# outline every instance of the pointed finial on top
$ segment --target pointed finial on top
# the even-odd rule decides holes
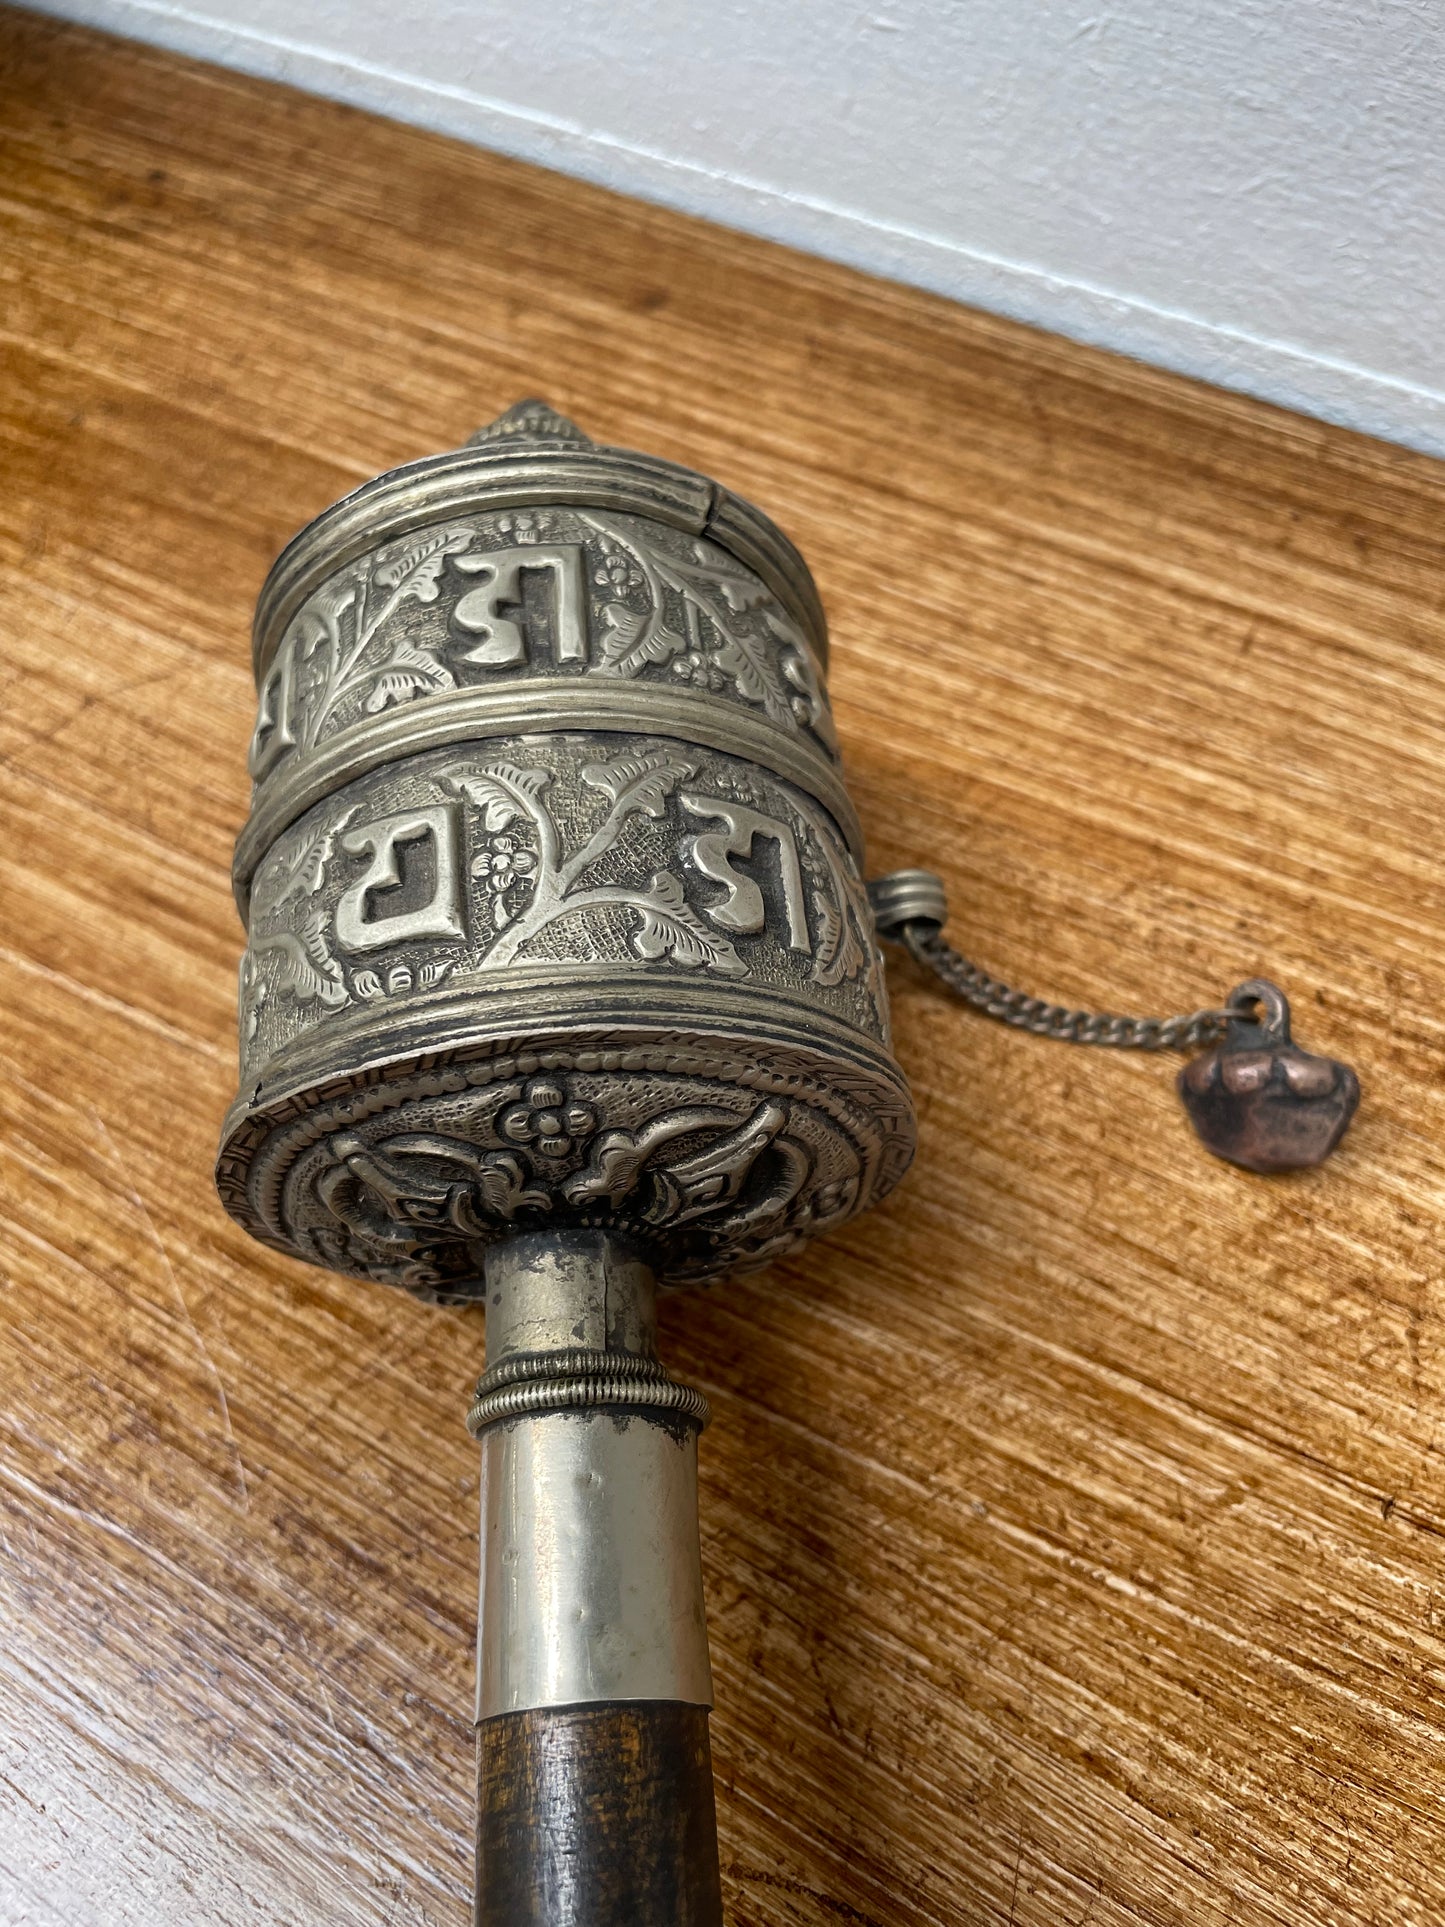
[[[531,398],[519,401],[469,438],[467,447],[499,442],[512,442],[586,448],[593,446],[591,439],[570,420],[541,399]]]

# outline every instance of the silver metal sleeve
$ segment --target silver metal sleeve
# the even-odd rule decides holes
[[[488,1366],[473,1413],[481,1418],[483,1455],[477,1720],[532,1708],[625,1700],[675,1700],[707,1706],[712,1704],[697,1516],[697,1419],[660,1403],[662,1393],[680,1393],[655,1362],[652,1274],[602,1233],[565,1233],[524,1238],[499,1249],[487,1266]],[[491,1417],[501,1400],[524,1387],[541,1397],[584,1391],[589,1401],[518,1416]],[[619,1384],[635,1389],[637,1405],[605,1402]],[[483,1391],[500,1379],[503,1393]]]
[[[710,1706],[712,1697],[698,1540],[696,1430],[688,1426],[675,1432],[635,1414],[568,1412],[513,1420],[490,1428],[484,1443],[481,1610],[478,1719],[530,1708],[600,1701],[671,1699]]]

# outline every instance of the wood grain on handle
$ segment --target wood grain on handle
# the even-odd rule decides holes
[[[477,1871],[474,1927],[721,1927],[722,1915],[707,1708],[668,1700],[535,1709],[482,1721],[478,1733]]]

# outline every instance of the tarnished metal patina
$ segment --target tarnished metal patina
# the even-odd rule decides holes
[[[881,1198],[907,1167],[915,1137],[907,1089],[890,1051],[883,969],[861,873],[860,827],[844,790],[824,684],[827,633],[812,580],[796,550],[767,518],[705,478],[657,459],[597,446],[547,407],[525,403],[462,448],[379,476],[321,515],[280,556],[257,609],[253,809],[237,848],[234,885],[250,936],[241,972],[241,1094],[226,1121],[217,1179],[227,1208],[250,1232],[296,1256],[447,1302],[479,1296],[487,1248],[519,1232],[589,1226],[622,1235],[671,1283],[764,1263]]]
[[[654,1290],[765,1264],[879,1200],[907,1169],[915,1139],[909,1093],[890,1050],[883,968],[825,692],[826,632],[802,558],[768,519],[706,478],[666,462],[597,445],[542,403],[522,403],[460,450],[382,475],[324,513],[290,544],[268,578],[256,616],[252,813],[236,847],[235,890],[249,936],[240,976],[241,1089],[224,1125],[217,1180],[226,1207],[255,1236],[292,1255],[442,1302],[487,1301],[487,1364],[467,1421],[483,1444],[478,1690],[478,1927],[556,1920],[593,1924],[721,1926],[705,1721],[711,1693],[697,1526],[697,1441],[707,1404],[655,1356]]]

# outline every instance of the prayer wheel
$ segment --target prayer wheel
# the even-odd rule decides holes
[[[697,1439],[708,1409],[655,1355],[655,1293],[762,1266],[878,1201],[906,1171],[915,1137],[908,1090],[890,1048],[883,966],[826,698],[826,625],[801,556],[768,518],[707,478],[662,460],[597,445],[541,402],[515,407],[461,449],[383,473],[319,515],[280,555],[256,611],[252,812],[236,847],[235,886],[248,938],[240,974],[240,1093],[225,1121],[216,1179],[227,1210],[261,1241],[301,1259],[442,1303],[486,1302],[486,1364],[467,1418],[484,1456],[478,1683],[478,1927],[715,1927],[721,1917],[707,1722],[711,1693],[697,1528]]]

